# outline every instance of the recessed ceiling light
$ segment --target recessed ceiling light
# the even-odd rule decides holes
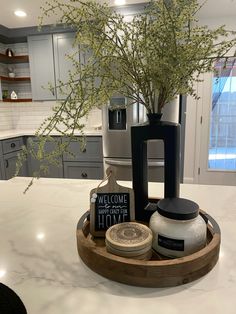
[[[115,5],[118,5],[116,6],[121,5],[122,5],[126,4],[126,0],[116,0],[114,1]]]
[[[21,10],[17,10],[13,13],[17,16],[20,17],[25,17],[27,15],[26,12],[25,12]]]

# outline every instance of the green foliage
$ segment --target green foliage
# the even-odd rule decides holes
[[[72,138],[75,130],[82,130],[83,126],[80,122],[81,117],[86,116],[92,108],[106,105],[112,95],[121,94],[129,98],[129,104],[139,102],[145,106],[148,113],[161,112],[166,103],[172,100],[179,94],[190,94],[197,98],[193,86],[194,82],[199,80],[200,74],[212,70],[214,62],[219,58],[225,56],[235,44],[236,39],[226,38],[233,33],[228,31],[222,26],[212,31],[206,26],[199,26],[195,15],[201,8],[197,0],[154,0],[148,3],[143,13],[135,16],[129,21],[106,4],[100,4],[94,1],[68,0],[49,0],[42,9],[43,13],[40,19],[41,26],[45,17],[55,14],[58,18],[58,23],[71,27],[76,33],[75,45],[79,47],[78,52],[68,57],[73,61],[73,69],[69,74],[69,82],[59,82],[59,89],[67,96],[66,100],[56,106],[53,114],[40,128],[37,133],[43,143],[53,130],[57,130],[61,134]],[[66,150],[68,146],[58,147],[58,152]],[[43,144],[40,150],[43,151]],[[44,158],[43,154],[39,155]]]
[[[69,101],[83,102],[83,110],[89,110],[93,107],[105,105],[111,96],[117,93],[125,95],[134,102],[139,101],[147,108],[148,113],[161,112],[164,105],[180,94],[189,94],[194,95],[193,82],[197,80],[200,74],[211,70],[216,59],[225,55],[235,44],[235,40],[225,40],[230,32],[226,31],[223,26],[211,31],[207,26],[198,26],[196,14],[201,7],[196,0],[153,0],[146,7],[143,13],[135,16],[132,21],[128,21],[122,16],[106,5],[91,1],[70,0],[66,2],[58,0],[48,1],[43,9],[43,16],[58,15],[58,23],[66,24],[76,31],[76,44],[80,46],[81,56],[80,60],[75,56],[70,56],[74,63],[74,70],[67,85],[72,92]],[[225,39],[219,43],[218,38]]]

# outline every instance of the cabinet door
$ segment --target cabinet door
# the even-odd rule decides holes
[[[4,180],[5,178],[4,171],[3,173],[2,166],[4,163],[2,158],[0,158],[0,180]]]
[[[63,172],[62,165],[58,166],[50,165],[48,167],[48,173],[41,173],[40,175],[41,177],[54,178],[63,178]],[[40,164],[39,161],[32,158],[29,158],[28,165],[29,176],[33,176],[35,171],[36,173],[39,169]]]
[[[2,142],[0,142],[0,180],[4,180],[5,179],[4,166],[3,154],[2,147]]]
[[[63,178],[62,158],[60,159],[59,160],[59,166],[54,165],[50,164],[48,166],[48,173],[46,174],[41,174],[41,177],[58,178]],[[32,157],[31,155],[28,159],[28,168],[29,176],[33,176],[34,172],[36,172],[38,171],[40,166],[40,162]],[[53,152],[53,151],[55,148],[55,143],[51,142],[46,142],[45,146],[44,148],[46,153],[48,153]],[[37,148],[37,141],[38,140],[34,139],[33,140],[36,146],[36,150]],[[59,141],[61,140],[59,139],[58,139]]]
[[[30,70],[32,90],[32,94],[33,100],[52,100],[56,99],[55,88],[54,64],[53,55],[53,42],[52,35],[40,35],[38,36],[29,36],[28,39],[29,54]],[[52,89],[51,92],[48,88],[48,83],[52,84]]]
[[[79,59],[78,52],[78,46],[73,45],[75,37],[75,33],[65,33],[61,34],[53,34],[54,54],[55,75],[56,79],[56,86],[60,86],[60,81],[63,83],[67,83],[69,78],[69,73],[70,69],[73,73],[73,65],[72,61],[68,57],[68,56],[73,55],[74,57]],[[65,99],[67,95],[60,93],[59,88],[58,87],[56,91],[57,97],[57,99]]]
[[[18,156],[17,157],[18,152],[12,152],[14,153],[9,153],[4,155],[3,158],[4,163],[5,177],[6,180],[11,179],[15,174],[16,167],[16,163]],[[19,174],[19,176],[27,176],[26,165],[23,165],[23,166]]]
[[[96,163],[76,162],[65,162],[63,163],[64,171],[64,176],[65,178],[76,179],[102,179],[103,177],[103,163]]]

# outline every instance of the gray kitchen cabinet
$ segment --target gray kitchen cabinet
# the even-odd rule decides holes
[[[49,35],[43,35],[29,36],[28,39],[29,56],[32,93],[33,100],[56,100],[55,83],[54,67],[53,48],[53,38],[51,34]],[[51,91],[47,88],[49,82],[53,86]]]
[[[60,34],[53,34],[54,56],[55,76],[56,86],[60,86],[60,82],[65,83],[67,83],[69,79],[69,71],[73,71],[73,63],[71,59],[67,56],[72,56],[78,60],[79,60],[79,50],[78,45],[73,45],[75,37],[75,33],[64,33]],[[60,91],[58,87],[56,90],[57,99],[66,99],[65,94],[60,93]],[[66,93],[66,88],[65,91]]]
[[[65,97],[56,86],[60,85],[59,81],[66,83],[69,77],[69,71],[73,69],[72,61],[66,56],[78,52],[78,45],[77,47],[73,45],[75,34],[71,32],[71,33],[40,35],[28,36],[29,57],[32,89],[33,100],[47,100],[64,99]],[[48,89],[48,83],[51,83],[51,90]],[[78,53],[77,55],[79,59]]]
[[[58,158],[59,167],[48,163],[48,173],[44,174],[41,173],[41,177],[58,178],[96,179],[103,179],[103,165],[102,142],[102,136],[90,136],[86,138],[86,144],[85,149],[81,150],[80,143],[79,141],[73,140],[69,145],[69,149],[74,156],[66,154]],[[38,144],[38,139],[35,137],[29,137],[23,141],[22,137],[18,137],[0,141],[0,180],[9,179],[13,177],[15,173],[17,157],[18,153],[21,151],[21,147],[25,142],[28,147],[30,141],[32,141],[35,148],[35,152],[37,152]],[[20,176],[33,176],[39,169],[41,163],[30,155],[24,164],[19,175]],[[52,152],[55,148],[55,141],[48,141],[45,145],[45,151],[47,154]],[[65,141],[66,139],[59,137],[52,137],[57,141]]]
[[[81,149],[80,141],[72,141],[69,145],[69,151],[74,155],[64,154],[63,156],[64,178],[81,179],[103,179],[103,163],[102,142],[102,138],[98,136],[90,136],[86,138],[86,145],[84,149]]]
[[[59,166],[51,164],[46,164],[48,167],[48,173],[41,173],[40,175],[41,177],[58,178],[63,178],[62,158],[58,158],[58,160]],[[34,156],[29,156],[28,159],[28,170],[29,176],[33,176],[35,171],[36,172],[39,170],[40,164],[39,160],[38,160],[32,157]],[[46,142],[44,147],[45,151],[45,153],[52,153],[55,148],[55,143],[53,142],[47,141],[49,142]],[[30,138],[33,142],[34,143],[35,151],[37,152],[38,147],[38,143],[37,138]],[[29,137],[27,140],[27,145],[29,145]],[[61,139],[57,137],[57,141],[61,141]]]
[[[4,170],[4,165],[3,154],[2,147],[2,143],[0,140],[0,180],[4,180],[5,179]]]
[[[11,178],[15,175],[16,167],[16,163],[18,158],[18,154],[20,153],[22,145],[24,144],[23,138],[22,137],[19,137],[15,138],[8,139],[1,141],[0,146],[0,157],[2,154],[1,162],[0,160],[2,178],[7,180]],[[26,163],[24,163],[20,171],[19,176],[27,176],[27,170]]]

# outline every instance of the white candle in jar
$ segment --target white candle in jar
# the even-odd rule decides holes
[[[151,217],[149,226],[153,233],[153,248],[159,253],[165,256],[174,258],[181,257],[191,254],[203,248],[206,244],[206,236],[207,228],[206,223],[199,213],[199,207],[196,203],[186,199],[180,198],[166,198],[159,201],[157,205],[157,210]]]

